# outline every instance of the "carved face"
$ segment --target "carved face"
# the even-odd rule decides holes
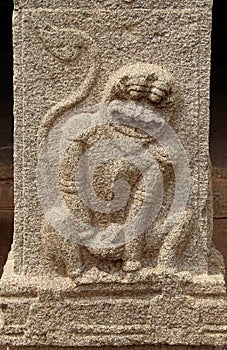
[[[142,98],[147,100],[154,104],[159,103],[169,95],[170,91],[170,86],[168,81],[159,79],[159,77],[153,73],[152,74],[144,75],[135,74],[134,76],[132,75],[122,77],[116,86],[118,93],[119,97],[123,96],[128,99],[137,100]]]
[[[115,99],[126,100],[132,100],[146,102],[158,108],[169,110],[170,114],[173,113],[176,108],[176,89],[173,77],[166,71],[158,66],[151,64],[141,62],[134,64],[128,65],[121,68],[110,77],[103,94],[102,102],[107,102]]]

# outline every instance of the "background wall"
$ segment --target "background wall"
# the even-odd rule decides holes
[[[210,145],[213,170],[212,170],[214,201],[214,240],[215,244],[225,257],[226,266],[227,268],[227,60],[224,52],[227,35],[227,11],[223,1],[218,0],[214,0],[213,15],[212,46],[211,96],[211,140]],[[0,273],[7,257],[13,237],[13,163],[12,156],[13,134],[13,64],[12,41],[12,25],[11,21],[13,6],[13,0],[0,0],[0,24],[1,28],[0,32],[1,36],[0,47],[0,140]]]
[[[212,42],[212,59],[211,82],[211,113],[210,144],[211,157],[213,169],[213,186],[214,208],[214,233],[213,238],[216,246],[225,258],[226,270],[227,268],[227,58],[225,52],[225,46],[227,34],[227,10],[222,1],[214,0],[213,13]],[[227,280],[227,272],[226,274],[226,282]]]

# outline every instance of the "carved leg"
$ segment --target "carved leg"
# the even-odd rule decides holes
[[[63,248],[65,255],[65,261],[67,276],[73,279],[79,276],[83,271],[83,264],[81,256],[81,247],[77,244],[74,242],[70,243],[72,242],[65,241],[63,247]]]
[[[145,237],[144,233],[133,239],[131,239],[132,236],[132,232],[125,232],[125,246],[123,258],[123,264],[122,269],[127,272],[139,270],[142,266],[141,261],[141,257],[143,249]],[[132,190],[132,199],[128,206],[127,222],[134,218],[136,214],[143,202],[144,198],[144,186],[142,176],[141,176]]]
[[[141,257],[141,250],[143,245],[144,235],[145,234],[141,235],[137,238],[133,240],[126,243],[125,246],[124,255],[123,260],[124,260],[122,268],[125,272],[130,272],[138,270],[142,267],[142,265],[140,261]]]
[[[181,256],[181,252],[182,246],[184,246],[190,234],[191,212],[186,212],[181,216],[180,220],[167,235],[161,248],[159,254],[157,267],[161,269],[176,271],[178,270],[177,260],[179,260]]]
[[[54,270],[58,272],[59,274],[69,276],[67,277],[73,278],[77,277],[82,271],[82,263],[81,254],[80,250],[81,250],[79,245],[75,243],[67,241],[62,235],[57,234],[53,228],[44,220],[43,225],[41,230],[42,236],[43,248],[45,256],[47,260],[48,265]]]

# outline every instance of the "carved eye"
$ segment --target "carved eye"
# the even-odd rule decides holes
[[[61,60],[71,62],[78,58],[84,48],[86,50],[91,44],[92,41],[88,34],[82,31],[75,29],[60,29],[54,26],[48,25],[42,26],[34,24],[34,28],[38,36],[41,40],[46,49],[50,52],[56,57]]]

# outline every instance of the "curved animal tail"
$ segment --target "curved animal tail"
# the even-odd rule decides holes
[[[44,141],[48,135],[51,128],[57,124],[65,113],[74,107],[87,97],[93,86],[96,78],[99,65],[95,59],[93,64],[90,69],[85,79],[79,87],[76,92],[74,92],[69,96],[65,99],[62,100],[50,109],[45,116],[41,122],[40,127],[38,133],[38,149],[39,151]]]

